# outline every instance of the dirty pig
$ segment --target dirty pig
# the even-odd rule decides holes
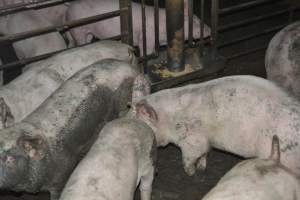
[[[80,159],[85,154],[96,139],[99,132],[104,125],[118,116],[120,112],[128,109],[127,102],[131,101],[132,91],[134,80],[138,73],[134,67],[125,62],[112,59],[104,59],[80,71],[67,81],[58,89],[39,107],[31,114],[22,121],[6,129],[0,130],[0,189],[33,193],[40,191],[49,191],[51,195],[51,199],[55,200],[59,198],[60,193],[73,170]]]
[[[202,200],[247,200],[251,199],[260,200],[300,200],[300,177],[293,173],[285,166],[280,163],[280,148],[278,136],[274,136],[273,138],[271,154],[268,159],[252,159],[244,161],[238,164],[225,174],[218,183]]]
[[[14,123],[19,122],[32,112],[43,102],[65,81],[80,70],[100,60],[107,58],[114,58],[128,62],[137,68],[137,63],[132,48],[129,46],[116,41],[111,41],[107,40],[76,48],[71,49],[55,55],[45,60],[30,64],[25,68],[28,68],[23,74],[8,84],[0,88],[0,128],[8,127]]]
[[[300,22],[296,22],[286,27],[277,33],[272,39],[269,44],[266,52],[265,61],[266,74],[268,79],[276,83],[287,90],[293,95],[300,99],[300,41]]]
[[[213,80],[203,83],[190,85],[177,88],[164,90],[147,96],[132,107],[131,113],[149,124],[155,132],[158,145],[162,146],[172,143],[181,148],[185,172],[192,176],[197,169],[205,169],[206,165],[206,156],[210,149],[212,147],[239,155],[247,158],[252,157],[264,158],[268,155],[272,137],[275,133],[281,140],[282,163],[298,174],[300,173],[300,103],[293,97],[288,94],[282,89],[270,81],[254,76],[231,76]]]
[[[154,167],[156,155],[156,145],[153,131],[149,126],[140,120],[127,118],[122,118],[113,121],[104,126],[92,148],[85,157],[78,165],[72,174],[65,187],[62,193],[60,200],[80,200],[84,199],[89,200],[114,200],[118,199],[127,200],[133,200],[134,194],[137,186],[139,185],[141,200],[151,200],[151,195],[154,172]]]

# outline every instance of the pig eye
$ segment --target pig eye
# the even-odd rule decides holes
[[[13,167],[15,165],[16,161],[15,157],[13,156],[6,156],[5,164],[10,167]]]

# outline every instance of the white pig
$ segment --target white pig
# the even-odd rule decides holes
[[[268,79],[273,81],[287,90],[294,95],[300,100],[300,37],[300,22],[296,22],[286,27],[277,33],[272,39],[269,44],[268,48],[266,52],[265,62],[265,66]]]
[[[202,200],[253,200],[300,200],[300,178],[280,162],[280,148],[278,136],[274,136],[273,138],[271,156],[267,159],[252,159],[244,161],[238,164],[222,177],[218,183]]]
[[[158,145],[163,146],[172,143],[179,146],[182,152],[183,161],[185,170],[189,175],[194,175],[196,168],[205,170],[206,164],[206,155],[211,147],[213,147],[245,157],[255,157],[264,158],[268,156],[272,136],[276,134],[281,140],[282,163],[298,174],[300,174],[300,103],[293,97],[288,94],[282,89],[270,81],[254,76],[232,76],[213,80],[203,83],[165,90],[149,95],[134,105],[130,113],[142,119],[152,127],[156,135]]]
[[[156,155],[156,145],[153,132],[150,127],[140,120],[125,118],[121,118],[108,123],[99,134],[98,138],[86,156],[78,165],[69,179],[59,200],[115,200],[119,199],[126,200],[133,200],[134,194],[137,186],[140,182],[139,188],[141,191],[141,200],[151,200],[152,183],[154,174],[154,166]]]
[[[102,39],[120,35],[120,17],[115,17],[113,18],[107,19],[99,22],[75,28],[70,30],[71,33],[75,41],[78,45],[83,44],[90,42],[94,36],[100,39]],[[70,4],[66,17],[67,21],[88,17],[114,11],[119,9],[119,0],[79,0]],[[142,27],[141,4],[132,2],[133,35],[134,46],[139,46],[141,53],[143,48],[142,35]],[[147,54],[151,54],[154,50],[155,43],[154,32],[154,7],[150,6],[146,6],[145,10],[146,16]],[[159,39],[160,45],[164,45],[167,43],[166,30],[166,20],[165,9],[159,9],[159,15],[160,19],[159,26]],[[193,33],[194,38],[200,38],[200,19],[196,16],[194,16],[193,19],[194,32]],[[185,33],[188,33],[188,24],[187,9],[185,9]],[[210,35],[210,29],[206,24],[204,30],[204,36],[206,37]],[[187,34],[185,34],[185,35],[187,39]]]
[[[136,60],[131,47],[116,41],[103,41],[95,43],[82,47],[76,48],[65,51],[47,59],[31,64],[23,74],[8,84],[0,88],[0,129],[11,125],[12,123],[20,121],[33,111],[44,101],[66,80],[80,70],[97,61],[107,58],[114,58],[128,62],[136,66]]]

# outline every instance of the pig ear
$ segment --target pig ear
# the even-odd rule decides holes
[[[22,148],[24,151],[31,159],[35,160],[39,160],[43,158],[44,158],[46,150],[45,146],[46,146],[44,139],[39,135],[33,137],[29,136],[22,136],[18,141],[18,146]]]
[[[134,105],[137,118],[147,121],[151,122],[152,123],[156,123],[158,121],[158,117],[157,114],[153,108],[153,107],[148,104],[146,100],[142,100],[136,104]]]
[[[9,126],[11,126],[14,122],[14,118],[12,114],[11,113],[10,109],[5,102],[3,98],[4,97],[0,97],[0,127],[1,129],[6,128]]]
[[[151,90],[149,81],[143,76],[145,75],[139,74],[135,79],[133,84],[132,99],[132,103],[134,104],[141,100],[144,97],[150,94],[150,90]]]
[[[270,158],[271,159],[279,163],[280,161],[280,148],[279,139],[277,135],[274,135],[272,139],[272,146]]]

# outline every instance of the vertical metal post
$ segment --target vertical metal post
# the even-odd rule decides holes
[[[211,44],[214,52],[216,52],[217,48],[218,29],[219,9],[219,0],[211,0],[212,3],[211,8]]]
[[[132,46],[133,44],[133,38],[132,19],[132,13],[131,4],[131,0],[119,0],[119,5],[121,13],[120,14],[120,18],[121,36],[122,36],[121,38],[122,42],[126,43]]]
[[[189,4],[188,3],[188,14],[189,20],[188,18],[189,24],[188,22],[189,28],[188,39],[188,43],[190,47],[193,45],[193,27],[194,29],[193,24],[193,10],[194,10],[193,6],[194,8],[193,4],[193,0],[188,0]],[[183,8],[186,9],[187,9],[187,8]]]
[[[145,0],[141,0],[141,4],[142,8],[141,10],[142,18],[142,36],[143,50],[142,48],[143,55],[145,59],[144,60],[143,58],[142,67],[145,74],[149,73],[147,71],[147,58],[146,60],[147,54],[147,41],[146,37],[147,39],[146,28],[146,19],[145,8],[146,10],[145,5]]]
[[[203,56],[204,46],[204,20],[205,12],[204,14],[205,7],[204,9],[205,5],[205,0],[201,0],[201,11],[200,15],[201,13],[200,21],[201,19],[200,24],[200,43],[199,50],[201,58]]]
[[[166,19],[167,41],[168,42],[167,49],[167,66],[169,71],[176,72],[183,71],[184,69],[184,14],[184,4],[183,0],[166,0]]]
[[[159,52],[159,5],[158,0],[154,0],[154,13],[155,29],[155,56],[158,56]]]

